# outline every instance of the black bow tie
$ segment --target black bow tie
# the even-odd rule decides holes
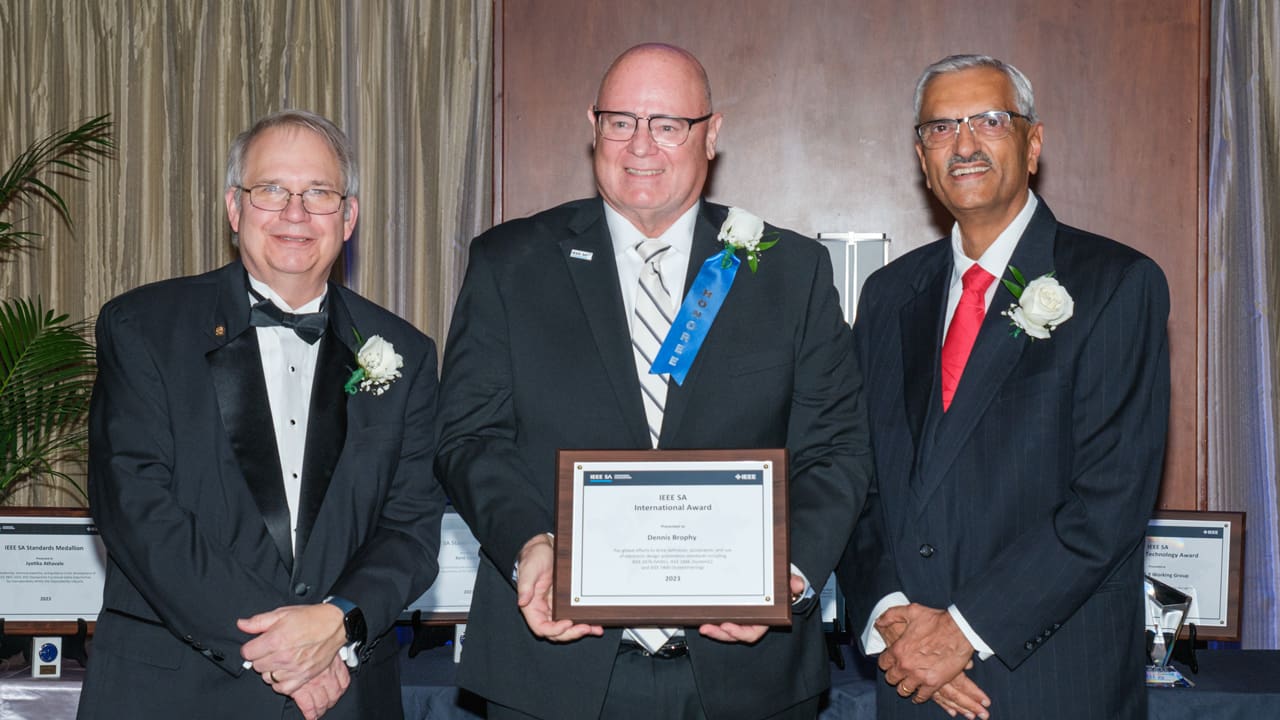
[[[290,313],[283,310],[250,288],[250,292],[258,301],[251,308],[250,325],[254,327],[274,327],[279,326],[292,329],[298,337],[309,344],[314,344],[324,333],[327,326],[327,311],[323,304],[319,312],[307,313]]]

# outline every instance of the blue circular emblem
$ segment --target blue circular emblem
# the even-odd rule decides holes
[[[42,662],[52,662],[58,657],[58,649],[53,643],[45,643],[39,647],[38,656]]]

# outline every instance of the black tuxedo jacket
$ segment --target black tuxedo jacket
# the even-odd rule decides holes
[[[1009,318],[1000,315],[1016,300],[1003,284],[996,291],[948,412],[940,410],[939,358],[953,258],[949,237],[904,256],[867,279],[854,328],[856,352],[866,373],[878,491],[867,502],[867,532],[859,525],[839,572],[859,624],[865,623],[874,603],[890,591],[903,591],[911,601],[942,609],[954,604],[997,656],[975,664],[970,676],[991,696],[993,716],[1012,718],[1145,718],[1141,545],[1160,479],[1169,405],[1168,290],[1162,271],[1149,259],[1122,244],[1060,224],[1042,200],[1009,263],[1030,280],[1051,272],[1074,299],[1074,315],[1043,341],[1012,335]],[[936,705],[913,706],[881,682],[878,700],[880,717],[942,717]],[[882,524],[888,552],[870,552],[878,540],[867,533]]]
[[[575,201],[495,228],[475,239],[446,349],[440,409],[441,446],[436,469],[454,503],[483,545],[459,678],[460,684],[493,701],[545,718],[583,718],[599,716],[622,631],[617,628],[564,645],[535,639],[519,614],[511,574],[519,550],[533,535],[554,530],[555,457],[558,449],[645,449],[649,441],[612,246],[601,199]],[[663,449],[786,447],[790,453],[791,562],[820,587],[835,565],[869,484],[870,465],[858,372],[838,306],[828,255],[815,241],[769,227],[782,240],[763,254],[755,275],[744,264],[682,387],[671,383],[659,442]],[[811,613],[795,617],[791,630],[772,630],[755,646],[717,643],[687,629],[691,659],[703,705],[710,718],[763,717],[821,692],[829,683],[819,617]],[[704,202],[697,215],[686,290],[703,261],[721,248],[715,237],[728,209]]]
[[[236,262],[208,274],[147,285],[108,302],[97,321],[98,371],[90,415],[90,502],[110,558],[103,603],[80,709],[80,718],[277,718],[301,715],[253,672],[243,670],[239,647],[252,638],[236,629],[236,620],[285,605],[316,603],[331,593],[350,599],[363,609],[371,639],[387,631],[403,608],[428,587],[435,576],[443,496],[430,468],[435,447],[436,355],[432,342],[409,324],[346,289],[331,284],[328,292],[329,328],[320,344],[310,405],[295,554],[256,333],[250,328],[245,269]],[[380,643],[352,678],[352,685],[326,718],[399,717],[401,711],[394,639]],[[345,394],[343,386],[355,367],[356,335],[388,339],[404,359],[402,374],[383,395]]]

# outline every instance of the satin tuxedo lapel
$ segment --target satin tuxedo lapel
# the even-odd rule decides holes
[[[705,203],[701,203],[695,226],[683,291],[679,299],[682,304],[702,266],[709,257],[723,249],[717,238],[719,229],[728,211],[717,213]],[[677,435],[694,390],[698,385],[698,376],[705,363],[701,356],[695,359],[682,385],[669,381],[667,401],[664,411],[662,431],[660,437],[660,446],[667,446]],[[716,335],[714,322],[703,345],[716,342]],[[725,300],[726,304],[733,301],[735,293],[732,289]],[[740,273],[750,273],[744,262],[740,269]],[[734,287],[738,287],[739,278],[735,280]]]
[[[351,318],[336,286],[330,284],[326,300],[329,314],[328,332],[321,338],[312,386],[299,502],[296,545],[301,556],[310,536],[344,445],[347,428],[347,395],[343,387],[353,371],[357,351]]]
[[[293,555],[289,513],[256,332],[248,326],[249,306],[244,271],[237,261],[223,275],[217,306],[208,326],[213,330],[214,347],[206,354],[223,425],[245,481],[285,567],[292,573]]]
[[[582,207],[568,225],[568,235],[560,241],[563,258],[578,296],[594,342],[617,401],[622,410],[628,432],[637,447],[648,447],[650,443],[639,382],[636,375],[628,323],[622,303],[613,246],[603,212],[603,200],[597,200]],[[592,260],[578,259],[570,256],[573,250],[591,252]]]
[[[1000,314],[1017,300],[1000,280],[966,365],[949,410],[943,414],[939,399],[929,410],[940,415],[922,472],[919,493],[922,512],[930,497],[968,440],[974,428],[1014,369],[1031,338],[1022,334],[1013,338],[1009,318]],[[1018,268],[1028,281],[1052,271],[1056,223],[1042,202],[1014,251],[1009,264]],[[1005,277],[1012,277],[1006,270]]]

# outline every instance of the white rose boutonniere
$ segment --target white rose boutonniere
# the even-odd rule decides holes
[[[1052,271],[1027,283],[1021,272],[1012,266],[1008,266],[1013,279],[1004,279],[1003,283],[1018,300],[1002,313],[1011,319],[1014,338],[1024,331],[1033,339],[1048,339],[1051,332],[1073,315],[1074,302],[1070,294],[1053,276]]]
[[[731,207],[728,212],[728,216],[722,225],[717,239],[725,244],[722,268],[729,268],[731,255],[738,250],[744,250],[748,265],[753,273],[757,270],[760,253],[774,246],[777,242],[776,233],[771,234],[771,239],[764,240],[764,223],[762,219],[749,212],[737,207]]]
[[[403,357],[395,352],[394,345],[376,334],[364,341],[356,356],[358,366],[344,386],[346,392],[353,395],[359,390],[367,391],[376,396],[386,391],[392,381],[402,376],[399,370],[403,365]],[[357,341],[361,340],[358,332],[356,334]]]

